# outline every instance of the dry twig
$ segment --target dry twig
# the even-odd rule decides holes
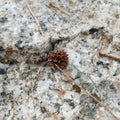
[[[115,56],[109,55],[101,52],[101,51],[97,52],[99,53],[99,56],[104,57],[106,57],[120,62],[120,58]]]
[[[97,86],[95,82],[91,79],[90,75],[86,74],[86,76],[90,79],[88,80],[92,80],[91,81],[94,85],[97,91],[99,92],[100,90]],[[99,89],[99,90],[98,91],[98,89]]]
[[[31,9],[29,5],[30,4],[26,4],[29,10],[29,11],[33,17],[34,18],[39,30],[40,34],[44,35],[42,34],[44,34],[42,29],[38,20]]]
[[[95,97],[87,90],[82,87],[82,85],[75,83],[75,81],[70,77],[72,76],[70,76],[62,70],[59,66],[55,65],[57,69],[58,69],[67,77],[68,77],[71,83],[78,86],[85,94],[89,96],[101,106],[105,108],[104,109],[108,111],[116,120],[120,120],[119,119],[106,105],[103,105],[105,104],[100,101]]]
[[[56,9],[65,14],[69,16],[73,15],[72,14],[64,10],[51,1],[49,1],[47,5],[49,7],[55,8]]]
[[[112,56],[114,55],[109,55],[105,53],[101,52],[102,48],[102,44],[101,44],[104,37],[103,38],[104,34],[101,38],[101,39],[98,45],[98,52],[99,56],[104,57],[115,60],[120,62],[120,57]],[[106,37],[106,39],[110,41],[109,38]]]

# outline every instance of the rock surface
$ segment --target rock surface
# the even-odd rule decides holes
[[[43,67],[41,63],[47,59],[47,55],[51,50],[62,49],[66,51],[69,57],[69,65],[64,71],[72,77],[77,84],[81,83],[83,87],[88,90],[96,97],[109,107],[114,114],[120,119],[120,62],[108,58],[100,57],[97,50],[101,47],[103,53],[109,54],[120,58],[120,4],[119,0],[95,0],[97,1],[89,0],[67,0],[69,1],[61,0],[52,0],[52,2],[66,12],[62,12],[56,8],[48,7],[49,2],[44,0],[32,0],[28,2],[32,10],[39,21],[45,35],[40,34],[37,26],[26,5],[27,0],[1,0],[0,5],[0,119],[3,120],[75,120],[114,120],[114,117],[109,114],[104,108],[100,106],[92,99],[80,91],[69,82],[62,81],[68,79],[58,70],[50,66]]]

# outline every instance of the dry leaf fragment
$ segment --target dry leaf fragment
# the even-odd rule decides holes
[[[81,88],[79,87],[75,84],[71,87],[73,87],[73,90],[75,90],[75,92],[81,93]]]
[[[60,94],[64,95],[65,93],[65,91],[63,89],[59,88],[53,88],[53,90],[55,90],[59,92]]]

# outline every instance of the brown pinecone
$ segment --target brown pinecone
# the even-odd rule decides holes
[[[48,55],[48,63],[49,61],[50,65],[55,66],[56,65],[60,67],[61,69],[65,68],[68,64],[68,57],[67,53],[63,50],[57,50],[55,51],[51,51]]]

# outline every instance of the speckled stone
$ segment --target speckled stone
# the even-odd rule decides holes
[[[66,79],[60,71],[48,65],[49,66],[44,67],[41,62],[43,62],[47,59],[47,55],[51,50],[62,49],[66,51],[69,57],[69,63],[67,67],[64,71],[74,78],[75,82],[79,83],[93,95],[98,99],[108,106],[115,115],[120,118],[120,63],[114,60],[98,56],[98,50],[101,40],[102,48],[102,52],[120,57],[120,8],[120,4],[119,0],[95,0],[97,1],[89,0],[52,0],[55,4],[71,14],[70,16],[65,14],[54,8],[48,7],[48,1],[42,0],[34,0],[29,1],[23,0],[1,0],[0,3],[0,120],[72,120],[115,120],[104,108],[100,106],[92,99],[81,91],[76,89],[75,86],[68,82],[62,81]],[[26,2],[28,2],[35,15],[40,23],[44,33],[44,35],[40,34],[37,26],[26,5]]]

